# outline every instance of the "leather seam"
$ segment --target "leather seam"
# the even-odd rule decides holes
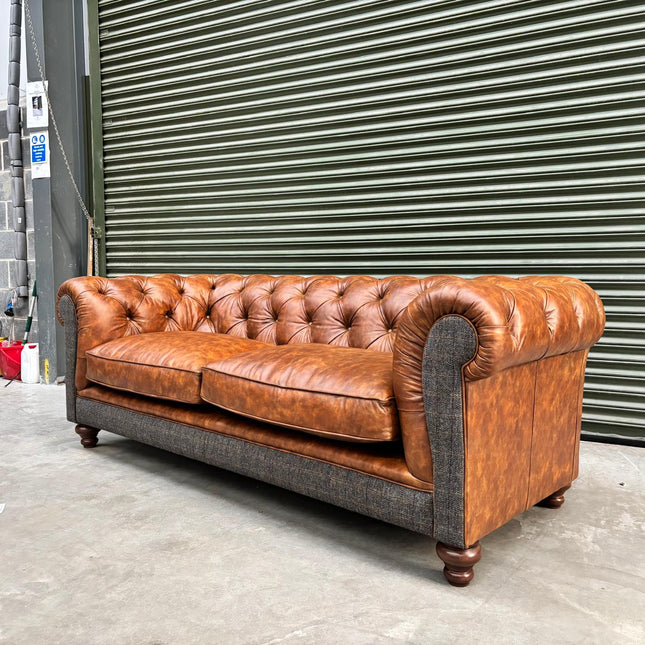
[[[570,481],[574,482],[574,474],[576,463],[576,452],[579,458],[580,431],[578,428],[578,419],[577,415],[582,413],[582,409],[584,394],[584,381],[587,359],[589,350],[586,350],[586,354],[581,362],[579,378],[579,385],[578,404],[576,410],[576,426],[575,433],[576,433],[573,453],[571,462]],[[580,418],[580,424],[583,422]]]
[[[194,405],[198,405],[204,401],[200,398],[197,402],[179,398],[180,397],[174,396],[172,398],[160,395],[156,393],[151,393],[113,385],[95,378],[91,378],[87,377],[87,379],[109,389],[113,389],[151,397],[166,400],[173,402],[179,402]]]
[[[540,359],[535,362],[533,400],[531,422],[531,436],[529,454],[529,461],[527,486],[526,501],[524,506],[525,510],[528,510],[530,501],[532,478],[532,470],[533,452],[535,432],[535,420],[537,401],[538,371]]]
[[[205,366],[202,371],[209,371],[228,378],[241,380],[258,385],[271,387],[283,390],[287,390],[296,392],[311,393],[345,399],[350,399],[366,401],[371,401],[384,404],[390,407],[391,403],[395,403],[396,399],[394,395],[387,398],[363,397],[359,396],[333,393],[309,389],[305,390],[301,388],[278,385],[264,381],[256,380],[251,378],[227,373]],[[392,406],[396,409],[396,405]]]
[[[88,355],[93,359],[127,364],[130,365],[136,365],[140,367],[155,369],[178,371],[183,373],[201,376],[201,368],[197,371],[188,369],[168,366],[148,364],[124,359],[103,357],[90,353],[92,350],[86,351],[86,356]]]
[[[309,428],[268,419],[260,417],[225,406],[220,403],[214,403],[206,399],[202,399],[211,405],[221,408],[235,414],[270,424],[293,429],[308,433],[332,438],[335,437],[343,437],[349,439],[353,442],[368,443],[372,444],[377,443],[395,441],[399,439],[399,435],[389,439],[374,439],[363,437],[356,435],[350,435],[334,432]]]
[[[176,367],[161,365],[148,364],[124,359],[100,356],[91,353],[95,348],[86,351],[85,355],[93,358],[93,359],[134,365],[156,369],[169,370],[182,372],[188,374],[193,374],[201,377],[202,372],[206,366],[198,368],[198,370],[193,370],[185,368]],[[240,354],[246,353],[252,351],[256,351],[261,348],[252,348],[239,353]],[[153,332],[156,333],[168,333],[166,332]],[[185,332],[176,332],[180,334]],[[206,334],[211,332],[202,332]],[[245,339],[249,341],[254,339]],[[214,359],[217,360],[225,360],[223,359]],[[261,341],[253,341],[258,343]],[[101,347],[102,345],[96,346]]]

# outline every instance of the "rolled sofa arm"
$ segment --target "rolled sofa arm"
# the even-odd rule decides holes
[[[448,316],[458,316],[469,322],[476,333],[476,348],[472,356],[463,367],[463,377],[467,382],[486,378],[506,369],[548,357],[586,349],[595,344],[602,334],[605,322],[604,308],[599,297],[588,285],[574,278],[559,276],[512,278],[501,276],[485,276],[473,279],[466,279],[453,276],[441,276],[432,281],[432,285],[413,300],[401,316],[394,346],[394,387],[406,451],[413,459],[412,469],[415,476],[425,479],[431,476],[422,380],[424,352],[430,331],[437,321]]]
[[[440,318],[451,315],[461,316],[473,325],[477,334],[477,351],[464,368],[464,376],[468,381],[485,378],[504,369],[543,358],[589,348],[601,337],[605,323],[604,308],[599,297],[588,285],[574,278],[560,276],[511,278],[503,276],[488,276],[472,279],[443,276],[417,297],[407,308],[400,321],[395,344],[395,371],[398,377],[396,386],[404,400],[413,392],[405,385],[411,375],[420,371],[424,348],[431,328]],[[420,391],[417,387],[414,393],[419,402]]]
[[[529,277],[517,279],[500,276],[488,276],[469,280],[451,276],[433,278],[427,289],[414,299],[400,317],[394,348],[394,386],[408,468],[417,478],[434,483],[437,537],[450,544],[466,546],[531,505],[536,495],[547,495],[556,490],[558,480],[570,484],[577,456],[576,428],[579,424],[584,366],[588,350],[604,332],[604,308],[597,294],[581,281],[567,277]],[[557,445],[563,435],[563,446]]]

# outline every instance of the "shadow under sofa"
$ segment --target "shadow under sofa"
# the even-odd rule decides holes
[[[373,278],[369,277],[200,275],[185,277],[168,274],[159,276],[81,277],[66,281],[58,292],[58,312],[65,329],[67,360],[67,419],[75,423],[84,447],[95,447],[101,429],[301,493],[435,538],[447,580],[458,587],[468,585],[481,555],[480,539],[538,502],[557,509],[577,473],[583,385],[587,354],[604,330],[604,307],[592,288],[575,279],[561,276],[516,278],[489,276],[469,280],[452,276]]]

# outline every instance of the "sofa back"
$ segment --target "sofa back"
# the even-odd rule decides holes
[[[95,278],[92,284],[92,293],[84,293],[80,300],[92,300],[96,323],[101,325],[102,321],[111,327],[108,339],[140,333],[158,331],[196,331],[222,333],[278,345],[292,343],[319,343],[389,352],[393,351],[394,338],[399,318],[410,302],[441,276],[423,279],[401,276],[380,279],[364,276],[341,278],[329,276],[314,277],[253,275],[245,276],[231,274],[183,276],[168,274],[154,277],[132,276],[111,279]]]
[[[477,331],[477,353],[463,372],[467,380],[482,379],[513,366],[591,347],[601,335],[604,324],[602,303],[590,287],[575,279],[561,276],[514,278],[487,275],[471,280],[443,275],[420,279],[403,275],[381,279],[364,276],[339,277],[327,276],[310,277],[224,274],[184,276],[166,274],[151,277],[129,276],[115,278],[81,277],[68,280],[58,289],[59,311],[69,308],[75,324],[69,326],[68,365],[75,365],[74,380],[78,389],[86,388],[85,352],[110,340],[141,333],[171,331],[197,331],[228,334],[274,344],[319,343],[394,353],[394,378],[400,412],[414,409],[425,427],[420,364],[430,328],[442,315],[459,315],[470,321]]]

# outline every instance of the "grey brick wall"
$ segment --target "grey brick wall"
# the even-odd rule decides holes
[[[15,281],[14,243],[11,195],[11,175],[7,144],[6,109],[0,111],[0,336],[7,336],[13,340],[22,338],[28,313],[29,298],[18,298],[14,317],[10,318],[4,315]],[[33,205],[31,181],[31,173],[29,165],[29,138],[23,138],[23,162],[25,166],[25,186],[27,227],[29,290],[30,294],[35,278],[34,231]],[[37,311],[35,313],[29,339],[37,343]]]

